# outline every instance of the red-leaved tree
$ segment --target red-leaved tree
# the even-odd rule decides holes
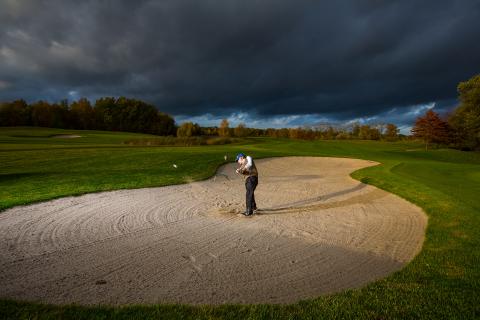
[[[414,126],[411,131],[414,137],[420,138],[424,140],[425,144],[425,150],[428,150],[429,143],[447,143],[449,139],[449,130],[447,122],[443,121],[439,116],[439,115],[430,109],[426,113],[423,117],[419,117],[417,118]]]

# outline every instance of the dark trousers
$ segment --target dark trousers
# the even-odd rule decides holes
[[[252,214],[254,209],[255,211],[257,208],[254,195],[254,192],[258,183],[258,177],[256,176],[251,176],[246,179],[245,185],[246,187],[246,213],[248,214]]]

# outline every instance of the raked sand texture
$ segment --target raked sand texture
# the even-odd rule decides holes
[[[396,196],[349,178],[351,172],[377,163],[363,160],[336,158],[291,157],[260,160],[256,162],[260,175],[255,197],[261,212],[251,218],[235,214],[244,210],[245,188],[243,178],[234,174],[235,164],[224,165],[210,180],[175,186],[107,192],[64,198],[37,204],[12,208],[0,214],[0,297],[52,303],[109,304],[154,303],[173,302],[201,304],[242,303],[288,303],[361,286],[399,270],[419,252],[422,246],[427,220],[423,210]]]

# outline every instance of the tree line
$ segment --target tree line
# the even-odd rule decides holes
[[[318,139],[358,139],[377,140],[381,139],[394,140],[398,139],[398,130],[396,126],[388,123],[386,126],[354,125],[352,131],[331,127],[324,130],[316,128],[286,128],[278,129],[270,128],[266,129],[250,128],[243,123],[233,128],[229,127],[229,123],[225,118],[218,127],[201,127],[197,123],[187,122],[176,127],[174,119],[170,116],[157,110],[155,106],[139,100],[122,97],[117,98],[109,97],[104,97],[96,100],[94,104],[84,97],[70,103],[66,100],[55,103],[40,100],[33,103],[28,103],[22,99],[9,102],[0,103],[0,126],[31,126],[70,129],[120,131],[146,133],[163,136],[193,137],[198,136],[241,137],[266,137],[301,139],[309,140]]]
[[[413,136],[424,141],[426,151],[433,144],[445,145],[464,150],[480,150],[480,73],[466,81],[459,84],[457,88],[459,101],[459,105],[449,114],[442,116],[430,109],[423,115],[417,118],[412,130]]]
[[[174,119],[170,116],[157,110],[155,106],[139,100],[122,97],[116,98],[104,97],[95,101],[94,106],[86,97],[70,103],[65,100],[58,103],[50,103],[46,101],[40,101],[29,104],[24,100],[17,100],[0,104],[0,126],[33,126],[57,128],[120,131],[146,133],[158,135],[175,135],[176,131]]]
[[[105,97],[96,100],[94,106],[85,97],[69,104],[66,100],[56,103],[41,101],[29,104],[23,100],[17,100],[10,102],[0,103],[0,126],[34,126],[73,129],[85,129],[119,131],[135,132],[166,136],[189,137],[202,136],[239,137],[255,137],[266,136],[270,137],[312,140],[317,139],[336,140],[352,139],[395,141],[406,136],[399,135],[399,129],[394,124],[376,125],[361,124],[357,123],[348,129],[329,126],[325,128],[283,128],[279,129],[271,128],[266,129],[250,128],[243,123],[231,129],[228,120],[223,119],[218,127],[202,127],[196,123],[188,122],[176,126],[174,119],[170,116],[157,110],[155,106],[139,100],[122,97],[118,98]],[[454,111],[443,117],[429,109],[425,115],[418,117],[411,131],[413,137],[424,140],[426,149],[433,144],[445,145],[464,150],[480,150],[480,75],[476,75],[470,79],[459,84],[457,88],[460,103]]]
[[[289,128],[283,128],[279,129],[273,128],[261,129],[248,127],[242,122],[235,127],[231,127],[227,119],[223,119],[218,127],[200,127],[197,123],[187,122],[183,123],[177,130],[177,136],[181,137],[202,136],[241,137],[268,137],[298,139],[309,140],[320,139],[331,140],[335,139],[340,140],[350,139],[379,140],[395,141],[401,138],[398,127],[394,124],[368,125],[354,124],[351,129],[337,128],[330,126],[324,129],[307,127]]]
[[[477,75],[457,86],[459,105],[449,114],[442,116],[430,109],[423,115],[417,118],[411,130],[412,138],[424,140],[426,150],[433,144],[446,146],[464,150],[480,150],[480,75]],[[284,128],[278,129],[272,128],[264,129],[248,128],[243,122],[234,128],[230,128],[228,120],[223,119],[219,127],[202,128],[196,124],[189,122],[182,124],[177,131],[178,136],[212,135],[231,137],[266,136],[280,138],[303,139],[307,140],[320,139],[330,140],[335,139],[339,140],[350,139],[394,141],[404,138],[411,138],[400,134],[396,125],[390,123],[374,125],[362,124],[355,124],[349,129],[336,128],[331,126],[324,129],[316,128]]]

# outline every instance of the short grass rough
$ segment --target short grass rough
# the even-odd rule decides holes
[[[123,142],[138,139],[152,139],[156,137],[142,134],[36,128],[0,128],[0,211],[14,206],[66,196],[116,189],[150,187],[182,183],[209,178],[221,164],[225,164],[224,155],[231,161],[240,150],[257,158],[288,156],[324,156],[357,158],[378,161],[381,165],[358,170],[352,174],[353,178],[396,194],[423,208],[429,217],[426,239],[421,253],[402,270],[362,288],[287,305],[232,305],[210,306],[167,305],[94,306],[88,307],[71,305],[59,306],[0,299],[0,319],[263,319],[474,319],[480,317],[480,153],[442,149],[425,152],[420,144],[413,142],[333,141],[305,141],[263,138],[247,138],[230,145],[214,145],[183,147],[155,146],[132,146]],[[74,139],[51,138],[60,134],[81,135]]]

